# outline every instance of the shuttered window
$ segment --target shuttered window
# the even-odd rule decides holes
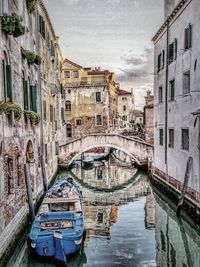
[[[54,118],[53,113],[53,107],[54,106],[50,105],[50,122],[53,122],[53,116]]]
[[[164,138],[164,134],[163,129],[159,129],[159,145],[162,146],[163,146]]]
[[[11,67],[10,65],[6,65],[6,96],[8,101],[12,102],[13,99],[12,94],[12,78]]]
[[[189,27],[185,29],[185,50],[186,50],[192,47],[192,26],[193,25],[189,24]]]
[[[55,50],[53,41],[51,39],[51,56],[55,56]]]
[[[24,103],[24,110],[29,110],[29,106],[28,95],[28,81],[24,80],[23,81],[23,89]]]
[[[43,117],[46,122],[47,117],[46,119],[46,102],[47,101],[43,100]]]
[[[62,106],[61,111],[61,119],[63,123],[65,121],[64,114],[64,108]]]
[[[38,31],[40,32],[44,39],[45,39],[45,22],[42,16],[40,14],[39,16],[39,22],[37,23],[39,23],[38,27]]]
[[[30,109],[35,112],[37,112],[37,89],[35,85],[31,85],[30,88]]]

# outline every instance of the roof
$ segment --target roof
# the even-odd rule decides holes
[[[121,96],[126,95],[131,95],[131,92],[121,89],[117,89],[117,94],[119,95],[123,95]]]
[[[184,4],[191,2],[191,0],[181,0],[176,6],[174,9],[166,19],[165,21],[156,33],[152,39],[153,42],[157,41],[156,40],[163,31],[164,31],[167,26],[177,14],[178,13],[182,11]]]
[[[66,62],[74,66],[75,67],[80,68],[84,68],[82,66],[77,64],[73,62],[68,59],[64,59],[63,64]]]

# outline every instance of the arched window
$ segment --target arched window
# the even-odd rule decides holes
[[[10,101],[11,103],[13,99],[12,96],[12,77],[11,66],[9,64],[7,56],[5,52],[4,51],[2,63],[3,77],[4,94],[5,101]]]
[[[72,125],[71,124],[67,124],[67,137],[72,137]]]
[[[71,102],[70,101],[66,101],[65,103],[65,107],[66,111],[71,111]]]

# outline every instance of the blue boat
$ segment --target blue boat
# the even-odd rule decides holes
[[[67,262],[67,258],[66,256],[74,253],[79,250],[82,242],[84,229],[83,204],[82,193],[79,188],[74,182],[72,178],[63,177],[58,180],[47,193],[42,203],[38,213],[34,221],[29,235],[30,245],[35,255],[46,257],[52,257],[63,262]]]

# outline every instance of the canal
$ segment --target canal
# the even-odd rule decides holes
[[[200,230],[198,225],[195,224],[184,214],[177,219],[175,205],[169,202],[163,194],[157,190],[151,187],[148,177],[145,173],[139,172],[128,164],[121,164],[112,157],[108,160],[96,161],[94,167],[90,169],[83,169],[80,164],[76,165],[70,172],[63,170],[59,171],[59,175],[70,175],[79,183],[82,188],[84,199],[85,231],[85,237],[81,251],[69,259],[68,266],[73,267],[85,266],[92,267],[152,267],[156,266],[163,267],[200,267]],[[53,263],[47,263],[34,258],[29,255],[26,240],[29,229],[25,229],[12,256],[7,265],[2,267],[52,267],[57,266]]]

